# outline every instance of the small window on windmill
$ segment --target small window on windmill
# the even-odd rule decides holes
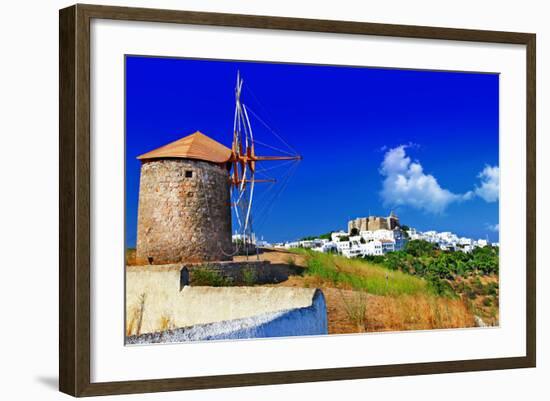
[[[185,173],[185,177],[188,178],[192,178],[193,176],[193,171],[191,170],[186,170]]]

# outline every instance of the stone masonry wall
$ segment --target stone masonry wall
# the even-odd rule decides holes
[[[396,217],[387,217],[369,216],[355,219],[348,222],[348,234],[353,228],[357,228],[360,231],[365,231],[369,230],[373,231],[383,229],[393,229],[399,226],[399,219]]]
[[[288,280],[289,274],[289,269],[284,269],[277,265],[273,265],[268,261],[260,261],[252,260],[250,261],[234,261],[212,262],[205,264],[184,264],[180,270],[180,288],[186,285],[206,285],[194,283],[194,273],[198,270],[213,272],[227,280],[228,284],[240,286],[242,285],[263,284],[274,284]]]
[[[186,159],[161,159],[144,161],[141,167],[136,255],[138,262],[148,264],[163,264],[174,263],[230,260],[232,248],[231,235],[231,217],[228,173],[225,168],[208,162]]]

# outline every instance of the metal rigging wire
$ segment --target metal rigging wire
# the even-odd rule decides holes
[[[297,168],[299,161],[296,161],[288,170],[279,186],[277,191],[274,194],[269,200],[256,215],[256,228],[258,229],[262,228],[267,221],[269,214],[273,208],[275,203],[287,187]]]
[[[278,148],[271,145],[266,144],[257,140],[253,140],[254,144],[258,144],[258,145],[266,147],[271,149],[282,153],[291,156],[296,156],[296,155]]]
[[[279,164],[266,168],[256,168],[256,172],[261,172],[265,173],[265,172],[283,167],[286,165],[296,162],[296,160],[288,160],[286,161],[280,162]]]
[[[262,119],[249,107],[247,107],[247,110],[259,121],[274,135],[285,145],[286,145],[291,152],[293,152],[293,155],[298,155],[298,152],[291,146],[273,129]]]

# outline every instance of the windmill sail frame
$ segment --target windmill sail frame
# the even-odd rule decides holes
[[[231,205],[235,215],[238,228],[237,232],[243,241],[246,249],[248,243],[253,242],[253,215],[252,208],[256,183],[275,182],[275,179],[256,179],[257,162],[270,161],[300,161],[303,157],[297,154],[291,149],[281,156],[271,155],[257,155],[255,149],[255,142],[249,111],[258,118],[256,114],[245,105],[241,99],[244,81],[238,70],[235,91],[235,107],[233,128],[232,151],[230,163]],[[262,124],[266,125],[264,121],[260,120]],[[273,133],[272,128],[268,127]]]

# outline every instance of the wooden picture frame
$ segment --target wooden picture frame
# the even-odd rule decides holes
[[[60,137],[59,148],[60,152],[59,221],[60,226],[59,305],[59,391],[75,396],[85,396],[166,391],[353,379],[533,367],[536,363],[536,224],[535,64],[536,34],[336,21],[133,8],[87,5],[80,4],[60,10],[59,18],[60,96],[59,111]],[[526,45],[527,94],[527,116],[526,120],[527,144],[527,181],[526,306],[526,356],[520,357],[451,361],[277,372],[129,381],[92,383],[90,379],[91,345],[90,322],[90,69],[90,21],[95,18],[102,19],[191,24],[217,26],[367,35]]]

